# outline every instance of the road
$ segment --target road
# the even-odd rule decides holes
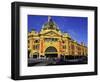
[[[87,64],[87,60],[77,59],[73,59],[67,60],[69,59],[65,60],[58,60],[58,63],[56,60],[50,59],[29,59],[28,62],[28,66],[42,66],[55,65],[66,65],[79,64]]]

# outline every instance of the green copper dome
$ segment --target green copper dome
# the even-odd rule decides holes
[[[42,27],[43,30],[52,29],[50,30],[55,30],[59,31],[59,30],[56,24],[52,19],[51,17],[48,17],[48,22],[45,23]]]

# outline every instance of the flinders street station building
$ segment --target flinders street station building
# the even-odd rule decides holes
[[[87,48],[83,42],[79,43],[75,40],[73,40],[73,38],[67,33],[61,31],[57,25],[52,19],[51,17],[48,17],[48,21],[44,24],[43,25],[41,28],[40,32],[35,32],[37,31],[33,30],[30,32],[28,32],[28,58],[39,58],[56,57],[58,58],[63,57],[68,57],[72,56],[74,57],[83,56],[87,56],[88,51]]]

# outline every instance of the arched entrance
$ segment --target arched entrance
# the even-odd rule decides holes
[[[48,57],[57,57],[58,56],[57,49],[54,47],[51,46],[49,47],[45,50],[45,56]]]
[[[39,53],[38,52],[34,52],[36,53],[33,53],[33,58],[35,58],[39,57]]]

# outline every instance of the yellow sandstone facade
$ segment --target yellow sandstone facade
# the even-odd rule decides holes
[[[57,27],[56,23],[53,21],[51,17],[48,17],[48,19],[47,23],[45,23],[42,27],[41,31],[39,32],[35,32],[37,31],[33,30],[30,32],[28,32],[28,57],[31,58],[47,57],[51,56],[55,57],[59,57],[58,58],[62,56],[87,56],[87,47],[82,43],[80,44],[76,41],[71,38],[68,33],[64,33],[60,31],[59,27]]]

